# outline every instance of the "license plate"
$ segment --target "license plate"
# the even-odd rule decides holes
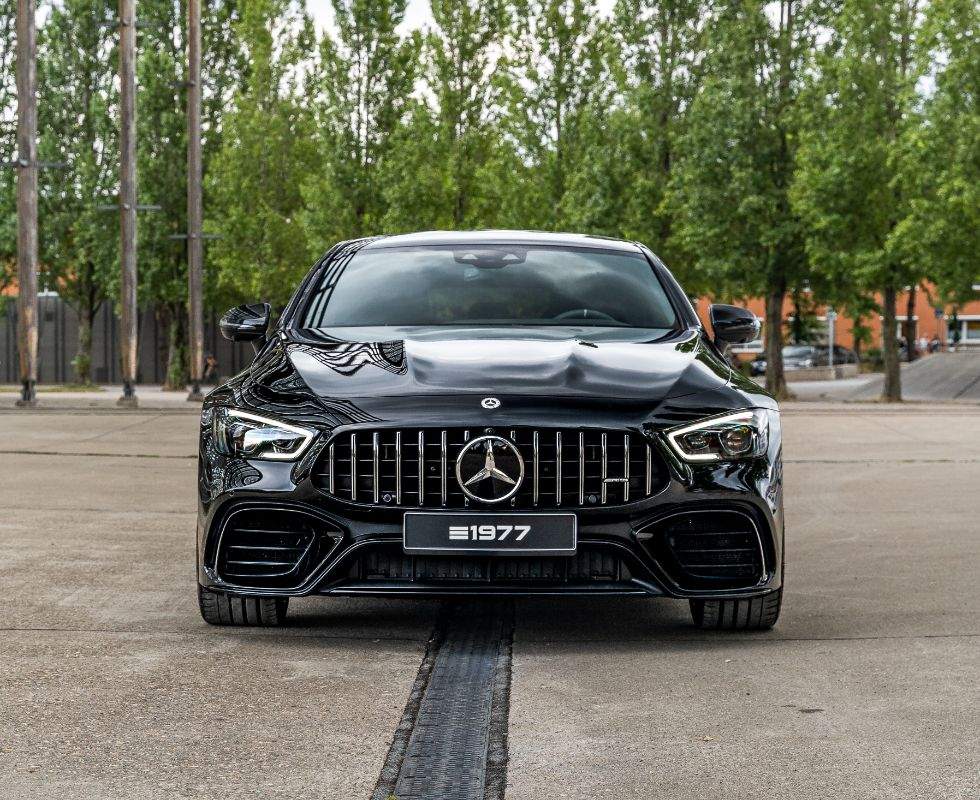
[[[572,555],[577,551],[577,518],[574,514],[436,513],[406,512],[404,519],[403,550],[408,554],[447,553],[500,554],[515,555],[529,554]]]

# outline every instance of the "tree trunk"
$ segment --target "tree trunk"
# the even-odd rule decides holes
[[[882,349],[885,373],[883,388],[881,399],[885,402],[902,402],[901,392],[900,369],[898,347],[896,335],[896,305],[897,293],[893,285],[884,289],[883,298]]]
[[[72,362],[75,373],[76,383],[83,385],[91,385],[92,327],[95,313],[97,309],[83,304],[78,313],[78,339],[76,355]]]
[[[181,308],[177,305],[176,309],[168,307],[167,320],[167,363],[163,388],[166,391],[182,391],[186,389],[189,378],[187,364],[187,340],[185,318]]]
[[[906,358],[907,362],[912,362],[915,357],[916,324],[914,317],[917,287],[914,285],[910,287],[907,297],[906,310],[906,319],[903,325],[903,335],[907,343]]]
[[[778,399],[790,399],[792,396],[786,384],[782,353],[783,344],[782,325],[782,310],[786,290],[785,281],[781,280],[774,283],[766,299],[765,320],[766,389]]]

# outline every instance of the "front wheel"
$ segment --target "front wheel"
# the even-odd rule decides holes
[[[236,596],[210,590],[198,584],[199,606],[202,618],[211,625],[243,626],[280,626],[285,622],[289,597],[248,597]]]
[[[694,624],[701,629],[726,630],[768,630],[774,626],[779,616],[781,606],[782,588],[763,596],[733,600],[690,600],[690,606]]]

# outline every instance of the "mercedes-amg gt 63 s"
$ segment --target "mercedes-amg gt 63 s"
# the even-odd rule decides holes
[[[748,311],[723,304],[709,307],[710,333],[665,265],[642,244],[581,235],[488,231],[422,233],[339,243],[316,263],[274,322],[269,304],[244,305],[228,312],[219,323],[226,338],[254,343],[255,357],[249,367],[208,394],[201,419],[197,544],[200,610],[207,623],[231,625],[281,625],[291,596],[427,596],[635,595],[688,599],[695,626],[723,629],[764,629],[773,626],[780,611],[784,551],[780,416],[774,399],[725,360],[725,347],[757,338],[760,322]]]

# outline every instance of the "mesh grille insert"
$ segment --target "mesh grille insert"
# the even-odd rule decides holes
[[[553,557],[410,556],[388,547],[378,547],[367,552],[358,559],[353,568],[351,577],[364,581],[427,582],[452,582],[493,584],[560,584],[609,583],[627,581],[630,577],[629,570],[620,558],[601,549],[585,547],[575,556]]]

